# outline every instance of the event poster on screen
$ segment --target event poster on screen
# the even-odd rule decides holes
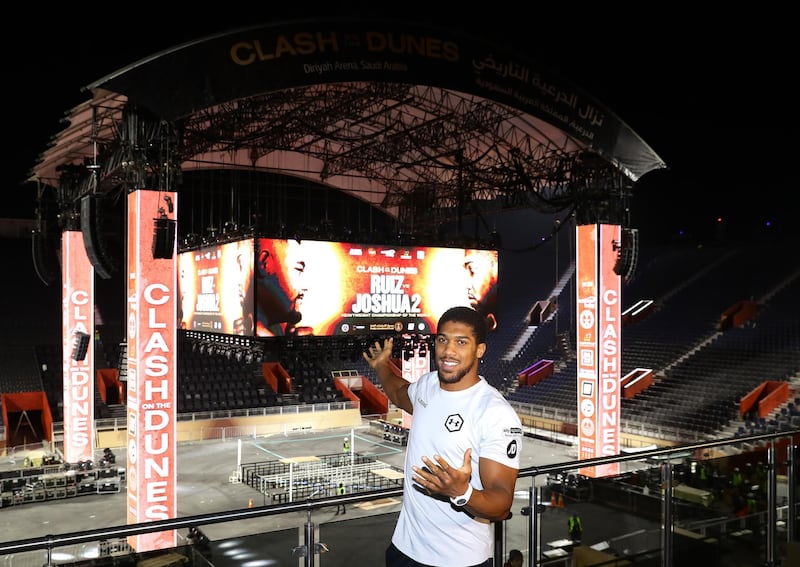
[[[307,240],[256,238],[204,247],[179,254],[179,326],[184,329],[253,336],[309,336],[389,334],[406,332],[427,334],[435,332],[435,322],[446,309],[455,305],[470,305],[493,316],[496,311],[498,269],[497,250],[414,246],[386,246]]]

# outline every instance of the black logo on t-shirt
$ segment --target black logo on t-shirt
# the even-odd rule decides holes
[[[450,432],[460,431],[464,423],[463,418],[458,414],[451,414],[446,418],[445,425],[446,429]]]
[[[517,440],[512,440],[507,446],[507,447],[506,451],[508,458],[515,458],[518,452]]]

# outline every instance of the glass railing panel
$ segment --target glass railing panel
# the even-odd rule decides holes
[[[571,460],[521,469],[510,519],[496,525],[498,558],[512,548],[523,550],[527,565],[555,567],[579,562],[586,567],[599,567],[622,558],[644,567],[702,564],[731,567],[744,564],[785,566],[797,544],[797,447],[800,431],[703,442],[582,461]],[[303,495],[302,500],[278,501],[272,497],[286,492],[283,487],[244,483],[245,475],[230,487],[225,484],[229,469],[223,464],[212,488],[205,487],[202,499],[192,488],[193,503],[217,506],[216,497],[233,494],[233,511],[181,517],[164,524],[123,526],[124,516],[95,530],[70,532],[72,524],[47,525],[27,530],[32,540],[0,542],[0,566],[28,567],[94,559],[85,555],[111,539],[168,528],[179,529],[181,547],[188,541],[188,527],[198,526],[213,544],[209,561],[215,556],[245,560],[251,554],[273,558],[277,565],[323,566],[382,564],[382,555],[391,537],[402,497],[402,486],[397,479],[403,448],[364,431],[355,433],[356,445],[370,454],[323,454],[317,449],[340,445],[341,433],[320,432],[317,437],[277,435],[269,446],[266,439],[253,439],[247,449],[260,459],[240,466],[244,468],[283,460],[290,447],[300,455],[316,454],[325,470],[323,486],[329,487],[332,471],[348,472],[349,495],[339,499],[332,490]],[[207,468],[217,461],[234,463],[238,445],[214,442],[202,445],[202,459]],[[620,473],[601,478],[588,478],[580,475],[587,467],[618,462]],[[21,517],[43,504],[33,501],[17,509],[2,510],[3,518]],[[572,512],[582,517],[580,542],[567,530]],[[308,459],[295,458],[292,479],[305,482],[298,467]],[[87,497],[104,504],[117,493]],[[49,515],[65,502],[46,504]],[[336,506],[344,502],[347,512],[336,515]],[[295,446],[302,437],[309,445],[300,449]],[[365,559],[351,560],[363,553]]]
[[[319,526],[316,550],[319,554],[317,565],[321,567],[366,566],[382,566],[385,562],[385,551],[391,539],[399,512],[380,513],[369,516],[347,518],[347,513],[331,517],[336,507],[332,507],[327,514],[314,514],[324,520]],[[373,509],[382,507],[380,500],[373,503],[364,503],[356,505]]]
[[[520,472],[521,479],[531,475],[536,479],[533,494],[539,503],[529,516],[529,549],[538,549],[531,556],[532,565],[551,565],[562,559],[594,567],[622,559],[633,561],[637,565],[670,565],[707,564],[729,567],[745,564],[760,565],[779,565],[792,552],[796,538],[797,514],[790,513],[790,503],[796,504],[798,477],[790,451],[797,451],[792,435],[774,435],[733,442],[725,439],[642,452],[640,456],[628,455],[578,461],[586,466],[618,462],[620,474],[599,478],[582,477],[580,473],[587,469],[575,466],[576,461],[526,469]],[[568,530],[572,514],[581,517],[582,529],[580,543]],[[513,525],[513,517],[506,529]]]

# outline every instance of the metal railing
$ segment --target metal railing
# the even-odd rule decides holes
[[[659,458],[663,488],[661,524],[660,566],[673,567],[673,536],[675,528],[673,466],[671,456],[676,455],[701,454],[704,450],[733,445],[765,443],[768,458],[767,469],[767,494],[766,517],[764,524],[766,538],[765,547],[766,554],[764,567],[777,567],[776,557],[777,499],[777,458],[774,442],[779,439],[790,439],[787,449],[786,461],[788,490],[786,530],[788,542],[796,542],[797,498],[798,469],[795,462],[800,430],[776,433],[723,439],[664,449],[646,450],[623,456],[619,455],[552,464],[528,468],[520,471],[520,477],[536,478],[545,475],[604,465]],[[529,537],[532,549],[541,549],[538,526],[541,514],[530,514]],[[536,489],[531,488],[531,502],[542,502],[541,493],[536,494]],[[529,557],[529,565],[541,564]]]
[[[684,459],[686,454],[702,455],[711,449],[729,446],[740,447],[743,443],[764,448],[768,457],[766,485],[767,506],[763,513],[764,543],[764,567],[781,566],[777,543],[777,528],[779,520],[785,524],[787,542],[796,542],[797,507],[796,494],[798,479],[795,461],[800,430],[716,440],[661,449],[645,450],[630,454],[571,461],[525,468],[520,471],[519,477],[532,479],[528,494],[529,515],[524,516],[530,551],[527,558],[527,566],[568,566],[568,559],[558,558],[551,560],[543,555],[541,541],[543,489],[542,477],[599,466],[637,461],[658,463],[662,481],[659,545],[647,553],[652,566],[654,553],[662,567],[674,567],[675,563],[673,538],[676,527],[675,508],[675,486],[673,482],[673,458]],[[128,525],[114,526],[15,541],[0,543],[0,558],[13,556],[15,567],[42,566],[42,555],[34,552],[44,551],[44,566],[58,565],[53,559],[54,549],[168,530],[238,521],[304,511],[307,520],[302,527],[303,541],[292,554],[307,567],[314,567],[323,547],[315,541],[314,511],[341,503],[352,504],[402,496],[402,488],[394,488],[295,502],[274,504],[265,506]],[[784,439],[787,453],[785,462],[788,491],[786,504],[778,507],[776,490],[778,483],[778,459],[775,443]],[[496,528],[495,565],[503,565],[505,551],[503,543],[508,522],[498,522]],[[31,553],[35,554],[26,564],[24,557]]]

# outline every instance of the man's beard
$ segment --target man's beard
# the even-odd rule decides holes
[[[471,367],[458,369],[454,374],[450,373],[446,376],[442,374],[441,370],[442,366],[439,366],[440,371],[438,372],[439,382],[447,384],[453,384],[457,383],[466,376],[466,374],[473,368]]]

